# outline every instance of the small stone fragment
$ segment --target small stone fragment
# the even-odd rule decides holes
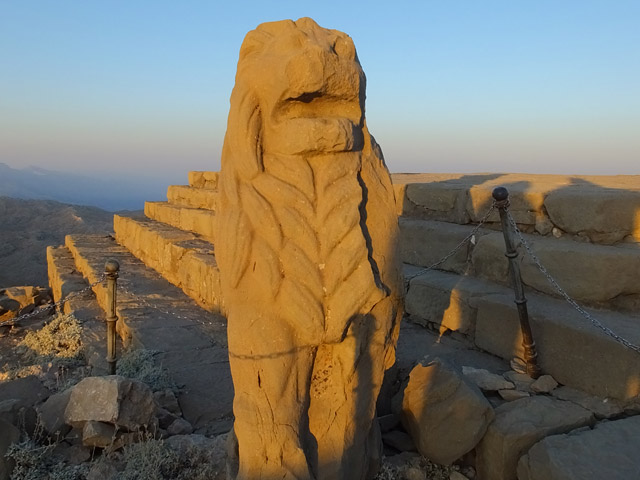
[[[501,390],[514,389],[515,385],[511,382],[504,379],[503,376],[492,373],[484,369],[479,369],[468,366],[463,366],[462,369],[463,374],[483,391],[496,391]]]
[[[114,442],[116,429],[114,425],[108,423],[92,421],[86,421],[83,427],[83,433],[82,440],[84,446],[105,448],[109,446]]]
[[[526,391],[526,392],[530,391],[530,386],[535,380],[530,377],[524,373],[520,373],[515,371],[508,371],[503,374],[503,377],[514,384],[517,390]]]
[[[522,398],[531,396],[528,392],[512,389],[510,390],[498,390],[499,395],[506,401],[513,401]]]
[[[533,392],[540,393],[548,393],[555,389],[558,385],[557,381],[550,375],[542,375],[532,383],[530,387]]]
[[[189,422],[182,418],[176,418],[172,424],[167,428],[168,435],[187,435],[193,433],[193,428]]]
[[[180,406],[176,397],[174,393],[171,389],[165,389],[165,390],[154,392],[153,395],[154,399],[158,405],[160,407],[170,412],[179,416],[182,414]]]

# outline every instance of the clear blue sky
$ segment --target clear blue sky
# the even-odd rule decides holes
[[[109,171],[131,176],[147,175],[183,184],[188,170],[217,170],[239,48],[245,34],[262,22],[310,15],[323,27],[341,29],[353,38],[368,80],[367,117],[370,130],[380,143],[391,171],[456,172],[494,171],[591,174],[640,174],[640,1],[486,0],[443,0],[364,2],[338,1],[127,1],[0,0],[0,161],[15,167],[32,166],[91,173]]]

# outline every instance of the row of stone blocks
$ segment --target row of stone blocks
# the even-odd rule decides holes
[[[636,312],[640,306],[640,283],[637,276],[640,271],[640,254],[637,244],[628,242],[618,245],[603,245],[550,236],[524,234],[525,239],[552,275],[572,298],[592,306]],[[216,172],[190,172],[190,186],[171,186],[168,190],[168,202],[146,202],[145,213],[148,218],[197,234],[214,244],[215,216]],[[412,207],[400,219],[402,260],[408,264],[426,266],[433,264],[449,252],[472,231],[473,225],[460,225],[463,220],[476,219],[472,211],[464,218],[447,217],[448,222],[425,218]],[[501,233],[488,228],[480,229],[471,242],[438,268],[443,270],[477,277],[504,285],[508,284],[508,264],[504,256],[504,242]],[[398,196],[406,203],[421,200],[433,207],[439,204],[438,199],[433,197],[433,185],[439,185],[436,190],[440,194],[461,196],[473,205],[486,203],[491,192],[489,186],[483,189],[464,185],[465,191],[448,182],[415,183],[405,184],[400,182],[396,184]],[[520,255],[523,282],[534,290],[556,296],[560,295],[528,256]],[[551,187],[546,185],[533,193],[517,190],[511,207],[521,229],[527,226],[526,210],[516,208],[527,204],[523,199],[540,196]],[[588,189],[581,200],[593,198],[594,194]],[[405,176],[396,176],[398,181]],[[488,227],[497,226],[489,222]]]
[[[418,275],[408,283],[406,307],[413,321],[439,327],[442,333],[453,331],[464,335],[479,348],[507,359],[522,354],[517,314],[508,285],[508,265],[505,258],[502,233],[483,227],[469,243],[438,268],[445,272],[432,271]],[[144,210],[148,218],[114,216],[116,240],[211,312],[220,310],[218,273],[213,252],[217,174],[213,172],[190,172],[188,186],[171,186],[168,192],[168,202],[149,202]],[[534,288],[528,291],[530,312],[543,370],[553,375],[561,382],[600,396],[628,399],[640,393],[640,364],[637,353],[628,349],[581,316],[567,304],[543,294],[557,294],[529,258],[521,255],[521,267],[524,283]],[[594,312],[600,322],[634,343],[640,343],[639,317],[614,311],[634,310],[640,302],[640,285],[637,281],[640,259],[634,244],[600,245],[564,238],[527,234],[526,238],[550,271],[572,296],[591,305],[611,309]],[[473,226],[425,218],[405,210],[406,216],[400,217],[402,258],[408,265],[427,266],[441,258],[469,234]],[[415,184],[396,181],[397,194],[419,191],[425,185],[439,185],[440,192],[447,192],[447,181]],[[479,193],[465,186],[466,198],[474,199]],[[408,266],[408,275],[413,276],[417,271]]]

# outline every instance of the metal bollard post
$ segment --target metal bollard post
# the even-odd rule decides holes
[[[120,266],[118,262],[113,259],[109,259],[105,264],[105,272],[107,279],[107,341],[107,355],[106,359],[108,363],[109,375],[115,375],[116,371],[116,323],[118,319],[116,312],[116,290],[118,274]]]
[[[507,212],[509,205],[509,195],[508,190],[504,187],[498,187],[493,190],[492,195],[496,202],[495,205],[499,211],[506,249],[506,256],[509,260],[511,280],[515,295],[515,302],[517,306],[523,340],[524,353],[526,365],[526,371],[529,376],[534,379],[540,377],[541,371],[537,363],[537,354],[535,342],[532,335],[522,280],[521,278],[519,265],[517,261],[518,254],[514,246],[511,226],[508,219]]]

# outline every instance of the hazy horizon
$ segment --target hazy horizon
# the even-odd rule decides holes
[[[246,33],[262,22],[311,16],[323,27],[342,30],[353,38],[367,78],[367,124],[382,148],[391,172],[506,172],[616,175],[640,173],[640,31],[636,24],[640,11],[640,2],[581,1],[520,3],[501,1],[421,2],[352,3],[336,2],[246,2],[219,6],[204,1],[79,3],[37,1],[0,3],[0,63],[5,66],[0,77],[0,161],[19,169],[30,165],[86,175],[138,178],[156,182],[185,183],[188,170],[218,170],[239,47]]]

